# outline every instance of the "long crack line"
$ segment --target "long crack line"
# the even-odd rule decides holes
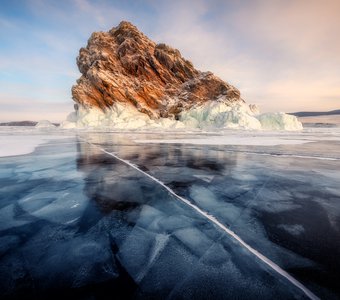
[[[239,244],[245,248],[272,269],[285,278],[291,283],[299,289],[309,298],[313,300],[321,299],[296,279],[271,260],[246,243],[245,241],[234,232],[228,228],[219,221],[213,216],[208,213],[195,205],[188,200],[175,193],[172,189],[165,185],[163,182],[144,171],[139,168],[135,165],[128,161],[121,158],[113,153],[109,152],[97,145],[87,142],[89,144],[97,147],[103,152],[111,156],[129,166],[148,177],[152,180],[160,185],[172,195],[176,198],[195,210],[201,215],[209,220],[225,232],[236,240]]]

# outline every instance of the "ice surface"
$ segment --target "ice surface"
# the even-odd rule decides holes
[[[206,145],[261,145],[265,146],[284,145],[284,144],[291,145],[303,144],[309,142],[309,140],[294,139],[274,137],[270,137],[258,135],[248,136],[236,136],[224,134],[220,136],[211,136],[202,138],[166,139],[160,139],[134,140],[138,143],[162,143],[177,144],[181,143],[185,144]]]
[[[133,277],[136,282],[140,282],[144,277],[159,255],[163,250],[167,242],[169,237],[163,234],[156,234],[136,226],[129,234],[129,235],[121,246],[118,255],[120,261],[126,268],[129,273]]]
[[[197,256],[199,257],[203,255],[212,245],[213,241],[206,236],[203,232],[194,227],[190,227],[192,228],[187,228],[179,229],[175,231],[174,236],[180,240],[189,250]]]
[[[7,253],[6,252],[11,250],[18,246],[20,243],[20,238],[15,235],[4,235],[6,236],[0,237],[0,256],[1,256]]]
[[[165,214],[161,211],[153,207],[148,205],[144,205],[140,213],[137,223],[137,225],[145,229],[157,232],[159,232],[159,223],[162,219],[166,217],[166,214]]]
[[[94,241],[91,236],[80,236],[65,237],[54,241],[50,241],[44,245],[44,240],[33,240],[27,243],[24,247],[27,268],[30,268],[31,275],[36,280],[37,288],[42,288],[54,285],[59,288],[64,288],[71,287],[75,288],[84,286],[113,278],[117,278],[118,274],[112,262],[112,258],[110,250],[107,246],[107,240],[99,237]],[[45,251],[38,251],[42,248]]]
[[[321,160],[316,157],[340,158],[338,148],[339,132],[332,130],[321,134],[310,129],[292,134],[267,132],[263,133],[243,132],[243,138],[302,141],[297,143],[221,144],[203,144],[204,138],[218,137],[210,133],[176,134],[171,139],[180,141],[175,144],[151,143],[135,143],[134,140],[169,139],[169,134],[93,132],[78,131],[79,138],[57,139],[37,147],[33,153],[21,156],[0,158],[1,197],[0,210],[0,295],[25,296],[38,295],[45,299],[53,295],[65,298],[71,294],[76,298],[124,294],[127,298],[216,299],[244,298],[283,299],[305,298],[302,292],[274,270],[260,260],[208,218],[177,199],[157,182],[137,170],[139,169],[162,182],[174,192],[189,201],[232,230],[248,244],[273,261],[321,297],[335,300],[338,294],[339,221],[339,160]],[[198,139],[202,144],[183,144],[185,139]],[[231,130],[219,135],[234,138],[238,134]],[[36,130],[28,138],[42,135]],[[62,135],[68,131],[52,130]],[[297,156],[310,157],[303,160]],[[112,153],[123,160],[115,159]]]
[[[291,224],[293,225],[287,224],[281,224],[277,226],[287,231],[289,233],[293,235],[299,236],[300,235],[303,233],[304,233],[305,230],[303,226],[299,224]]]
[[[117,155],[124,158],[128,157],[131,162],[136,164],[164,182],[182,196],[189,198],[198,206],[207,211],[235,231],[256,249],[260,250],[280,265],[291,270],[299,277],[302,271],[307,280],[314,276],[326,276],[332,290],[337,289],[335,281],[336,275],[329,269],[338,252],[337,247],[336,218],[340,213],[336,208],[339,201],[337,183],[339,178],[338,165],[340,154],[337,148],[340,139],[338,129],[317,132],[309,129],[301,133],[288,134],[266,133],[260,134],[242,133],[246,137],[262,139],[262,137],[277,138],[279,146],[261,145],[246,146],[240,145],[218,145],[204,146],[204,139],[209,139],[211,135],[207,134],[203,136],[196,135],[195,139],[203,142],[192,145],[186,145],[181,142],[187,139],[179,134],[174,145],[165,144],[161,142],[168,139],[166,135],[158,136],[158,143],[152,145],[141,143],[137,145],[121,146],[106,146],[107,150],[113,149]],[[325,286],[318,291],[329,298],[333,297]],[[326,244],[333,249],[332,259],[325,258],[331,254],[324,248]],[[298,141],[290,145],[285,143],[286,138]],[[317,251],[326,251],[325,256],[318,256]],[[141,138],[136,134],[130,137],[137,141]],[[322,264],[322,271],[318,271],[318,264]],[[202,180],[206,174],[210,180]],[[151,140],[153,135],[149,135],[147,140]],[[323,226],[316,226],[315,220],[320,220],[316,223]],[[325,156],[334,160],[328,161]]]
[[[241,214],[241,209],[233,204],[231,203],[220,201],[217,198],[217,197],[212,191],[205,187],[197,185],[192,185],[190,188],[190,196],[198,205],[200,207],[204,209],[210,213],[216,214],[216,211],[218,211],[218,215],[223,217],[229,225]]]
[[[88,201],[85,197],[79,197],[75,198],[74,195],[64,191],[54,191],[51,197],[51,190],[47,192],[38,192],[34,190],[31,194],[29,194],[24,198],[18,201],[18,205],[22,209],[28,213],[33,216],[53,222],[65,224],[73,221],[77,219],[81,216],[83,212],[86,208]],[[79,186],[78,191],[81,196],[82,186]]]
[[[14,204],[11,204],[7,206],[0,209],[0,230],[6,230],[10,228],[21,226],[29,223],[29,221],[24,219],[18,218],[16,218],[15,213],[15,208],[16,208]]]

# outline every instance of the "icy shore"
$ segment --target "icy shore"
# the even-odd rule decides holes
[[[61,125],[63,129],[77,128],[106,127],[116,129],[180,129],[200,129],[204,130],[225,129],[272,130],[290,130],[288,131],[302,130],[302,124],[298,121],[296,117],[283,113],[271,113],[259,114],[257,109],[244,103],[231,104],[220,101],[211,101],[202,105],[193,108],[180,114],[178,120],[167,118],[151,119],[146,115],[137,111],[134,107],[124,104],[115,104],[105,112],[97,108],[88,109],[80,105],[77,111],[71,113]]]

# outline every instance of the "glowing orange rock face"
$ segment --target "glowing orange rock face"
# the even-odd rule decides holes
[[[148,115],[154,119],[161,117],[176,117],[180,112],[210,100],[224,99],[231,102],[243,101],[240,97],[240,92],[235,88],[209,72],[202,72],[195,69],[190,61],[183,58],[178,50],[163,44],[156,44],[143,34],[131,23],[123,21],[118,26],[113,28],[108,32],[96,32],[91,35],[86,48],[80,48],[77,64],[82,76],[77,80],[77,84],[72,87],[72,95],[75,102],[85,107],[98,107],[105,111],[116,102],[130,103],[139,111]]]

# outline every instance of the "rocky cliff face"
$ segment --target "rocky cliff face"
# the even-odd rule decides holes
[[[180,113],[211,100],[220,100],[228,103],[243,102],[240,97],[240,92],[235,88],[209,72],[202,72],[195,69],[190,61],[183,58],[178,50],[163,44],[156,44],[143,34],[131,23],[123,21],[118,26],[113,28],[108,32],[96,32],[91,35],[86,48],[81,48],[76,61],[82,76],[77,80],[77,84],[72,87],[72,95],[75,102],[85,108],[99,108],[105,112],[116,103],[129,104],[152,119],[163,117],[177,118]]]
[[[128,22],[123,21],[108,32],[95,32],[91,36],[86,47],[80,49],[77,63],[82,76],[77,80],[77,84],[72,87],[72,94],[76,111],[71,113],[61,125],[61,128],[91,128],[96,127],[113,128],[119,130],[176,130],[197,129],[211,130],[222,129],[240,129],[301,130],[303,125],[293,116],[289,116],[283,113],[277,114],[273,113],[261,114],[256,106],[252,105],[248,106],[240,97],[240,92],[234,87],[215,76],[210,72],[202,72],[194,68],[191,62],[183,58],[179,51],[164,44],[156,44],[139,31],[135,26]]]

